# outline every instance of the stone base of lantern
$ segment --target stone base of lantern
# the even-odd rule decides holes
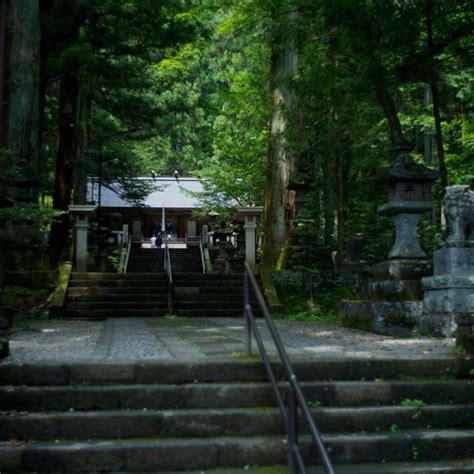
[[[368,282],[367,286],[361,293],[359,301],[342,301],[338,307],[338,312],[345,326],[360,328],[380,334],[398,336],[410,336],[414,329],[418,329],[423,307],[421,279],[431,274],[431,265],[425,253],[419,244],[417,234],[417,226],[422,214],[432,208],[428,184],[438,178],[438,172],[416,163],[409,153],[410,147],[403,145],[397,147],[397,155],[394,166],[387,170],[377,182],[387,185],[389,190],[388,202],[378,207],[379,213],[392,216],[395,226],[395,241],[388,255],[388,260],[375,265],[372,269],[374,278]]]
[[[378,334],[399,337],[408,337],[412,335],[413,330],[417,328],[422,312],[422,301],[381,301],[359,300],[343,300],[338,306],[338,314],[340,315],[343,326],[371,332]]]
[[[338,306],[338,313],[344,326],[369,331],[379,334],[400,337],[409,337],[415,329],[418,329],[422,314],[423,302],[423,294],[421,282],[421,277],[431,274],[431,264],[428,260],[406,259],[395,259],[385,261],[375,265],[372,269],[374,278],[367,283],[366,287],[360,289],[361,300],[343,300]]]
[[[427,259],[404,259],[398,258],[384,261],[374,265],[371,269],[375,280],[380,281],[410,281],[417,280],[418,282],[424,277],[432,274],[432,263]],[[420,288],[421,290],[421,283],[419,283]]]

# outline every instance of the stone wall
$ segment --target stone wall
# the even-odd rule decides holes
[[[271,277],[274,284],[279,293],[284,293],[290,291],[300,291],[306,293],[316,293],[325,289],[330,284],[337,286],[345,286],[351,288],[358,288],[363,280],[363,273],[351,271],[311,270],[283,270],[271,272]]]

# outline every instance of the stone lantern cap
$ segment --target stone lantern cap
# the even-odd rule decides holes
[[[407,182],[424,184],[434,181],[439,178],[439,172],[429,168],[421,164],[416,163],[412,157],[408,152],[409,148],[404,148],[398,155],[394,166],[386,170],[383,174],[377,181],[380,184],[386,184],[388,185],[400,182]]]
[[[394,166],[385,171],[385,172],[378,181],[379,184],[384,184],[388,186],[389,190],[388,202],[378,207],[378,212],[382,214],[415,213],[420,213],[432,209],[433,206],[429,191],[426,185],[439,177],[439,173],[421,164],[416,163],[410,155],[408,147],[401,147]]]
[[[69,211],[76,219],[76,225],[82,223],[87,226],[88,218],[93,215],[98,206],[92,205],[81,204],[79,205],[69,205]]]
[[[263,206],[243,206],[238,208],[238,213],[242,215],[249,216],[259,216],[263,214]]]
[[[82,204],[77,205],[73,204],[75,205],[69,205],[69,211],[73,214],[77,215],[80,214],[84,214],[89,215],[94,213],[98,206],[94,205],[90,205]]]

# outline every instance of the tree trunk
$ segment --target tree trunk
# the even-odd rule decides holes
[[[426,165],[430,166],[432,163],[432,136],[431,132],[425,131],[423,133],[423,151],[424,161]],[[427,82],[424,86],[423,100],[424,108],[427,114],[430,109],[431,111],[432,102],[432,98],[431,87]]]
[[[10,33],[10,42],[9,83],[7,144],[11,163],[29,168],[30,173],[28,179],[36,175],[37,160],[39,151],[39,87],[40,43],[39,0],[11,0],[9,6],[8,24]]]
[[[432,96],[433,110],[433,114],[435,125],[435,137],[437,152],[439,167],[440,178],[442,187],[442,195],[444,195],[445,186],[448,186],[448,181],[447,170],[444,153],[442,132],[440,106],[439,103],[439,89],[435,71],[432,66],[430,69],[430,83]],[[426,15],[427,42],[429,55],[432,63],[434,62],[434,53],[433,36],[431,18],[431,7],[427,7],[430,9]]]
[[[322,172],[323,182],[322,186],[323,190],[323,207],[324,229],[324,245],[328,247],[334,248],[335,237],[336,215],[334,185],[334,171],[331,167],[331,164],[324,160],[322,166]]]
[[[6,110],[4,97],[6,92],[5,82],[6,66],[9,60],[9,56],[7,52],[7,36],[6,31],[7,27],[8,7],[8,0],[1,0],[0,3],[0,148],[6,148],[6,138],[5,115]],[[0,167],[2,164],[1,162],[4,157],[0,156]]]
[[[74,75],[66,74],[61,80],[60,88],[59,111],[58,127],[59,133],[59,139],[56,160],[55,189],[54,187],[53,207],[57,210],[67,211],[71,201],[74,177],[74,166],[77,150],[76,138],[77,112],[77,106],[79,90],[79,81]],[[69,244],[69,215],[65,214],[52,224],[49,251],[51,263],[56,264],[66,258]]]
[[[383,110],[388,123],[391,141],[394,148],[406,146],[401,125],[395,105],[387,84],[386,70],[378,53],[377,54],[378,46],[369,35],[368,42],[370,50],[370,57],[372,64],[372,78],[375,88],[376,96]],[[373,31],[377,31],[377,27],[373,27]]]
[[[86,154],[88,145],[88,140],[89,132],[88,127],[91,108],[91,98],[87,87],[82,86],[79,94],[77,118],[77,148],[76,165],[74,168],[74,195],[73,199],[75,204],[86,204],[86,178],[86,166],[88,159]]]
[[[293,34],[290,38],[286,38],[283,43],[276,41],[273,52],[271,73],[273,92],[273,100],[269,144],[269,150],[265,199],[265,241],[263,257],[263,264],[270,267],[283,264],[281,257],[288,242],[294,198],[288,187],[294,168],[294,156],[285,136],[287,125],[287,114],[294,108],[295,100],[294,94],[285,83],[288,79],[297,73],[297,52]],[[287,17],[291,25],[294,25],[298,14],[293,10]]]
[[[345,193],[344,172],[343,157],[341,147],[337,137],[335,145],[335,154],[337,186],[337,196],[336,200],[337,218],[337,237],[336,241],[337,257],[338,263],[341,264],[344,258],[344,252],[345,248],[344,241],[344,232],[345,220],[344,209]],[[337,133],[337,126],[336,131]]]
[[[43,147],[45,120],[45,112],[48,80],[49,78],[47,74],[47,65],[49,53],[49,42],[44,32],[41,36],[40,49],[40,71],[39,94],[39,150],[42,151]],[[52,7],[53,0],[41,0],[40,7],[40,15],[50,15]]]
[[[395,148],[406,145],[404,139],[401,125],[396,108],[391,95],[386,84],[385,73],[382,68],[381,65],[375,81],[375,90],[377,98],[383,110],[388,123],[392,145]]]

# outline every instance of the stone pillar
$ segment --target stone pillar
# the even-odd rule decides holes
[[[209,249],[212,249],[214,245],[214,230],[213,232],[212,230],[208,232],[208,245]]]
[[[203,225],[202,227],[201,240],[204,246],[205,247],[209,247],[209,232],[208,225]]]
[[[446,190],[444,202],[445,211],[449,227],[449,234],[444,247],[434,252],[433,259],[434,276],[422,279],[424,292],[422,321],[420,327],[422,333],[445,337],[457,337],[458,343],[470,352],[474,354],[474,193],[465,186],[448,186]]]
[[[74,232],[74,238],[75,270],[77,272],[87,272],[88,250],[89,217],[94,213],[96,206],[90,205],[70,205],[69,210],[75,219]]]
[[[245,216],[245,222],[244,226],[245,232],[245,254],[246,260],[254,274],[256,270],[256,230],[257,226],[256,221],[256,216]]]
[[[129,240],[129,228],[128,224],[124,224],[122,228],[123,237],[123,241],[124,245],[127,245]]]
[[[142,235],[142,221],[140,220],[133,220],[132,225],[132,233],[133,237],[141,237]]]
[[[187,220],[186,227],[187,225],[187,230],[186,230],[188,238],[189,237],[195,237],[196,235],[196,221],[194,220]]]
[[[245,258],[253,272],[256,273],[256,256],[257,242],[256,237],[257,221],[263,213],[263,206],[251,206],[249,207],[242,207],[238,209],[239,214],[244,216],[245,244]]]

